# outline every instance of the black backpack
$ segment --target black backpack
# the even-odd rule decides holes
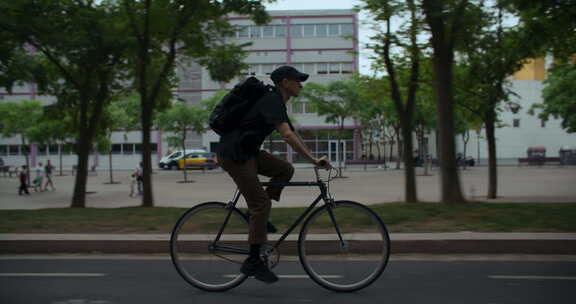
[[[244,116],[253,105],[259,99],[266,93],[271,91],[272,86],[266,85],[261,81],[254,77],[250,77],[236,85],[229,93],[225,95],[212,112],[209,118],[209,125],[215,132],[221,136],[242,126],[242,119]]]

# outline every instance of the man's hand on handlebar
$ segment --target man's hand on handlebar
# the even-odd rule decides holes
[[[317,159],[314,161],[314,165],[319,168],[327,169],[327,170],[331,168],[332,167],[328,159],[327,160],[327,156],[322,156],[322,157]]]

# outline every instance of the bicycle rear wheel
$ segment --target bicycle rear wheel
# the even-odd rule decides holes
[[[234,207],[229,207],[225,204],[220,202],[209,202],[195,206],[182,215],[173,229],[171,236],[170,246],[172,262],[180,275],[188,282],[198,288],[209,291],[223,291],[238,286],[247,278],[240,271],[241,264],[247,256],[249,251],[248,239],[248,219],[241,211]]]
[[[387,230],[381,219],[369,208],[356,202],[346,201],[338,201],[331,205],[326,205],[314,211],[306,220],[299,235],[298,246],[300,260],[305,270],[314,281],[325,288],[335,291],[344,292],[356,291],[368,286],[380,277],[388,262],[390,250],[390,242]]]

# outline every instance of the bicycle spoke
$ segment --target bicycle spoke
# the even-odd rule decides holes
[[[192,208],[183,215],[173,230],[171,241],[171,251],[173,263],[181,276],[187,281],[198,288],[213,291],[220,291],[232,288],[243,282],[245,278],[239,271],[240,265],[249,253],[247,244],[248,224],[246,218],[235,208],[228,208],[222,203],[205,203]]]
[[[334,207],[326,206],[314,212],[305,223],[302,229],[299,240],[299,252],[302,265],[311,278],[325,288],[337,291],[353,291],[361,289],[369,285],[380,276],[387,263],[389,254],[389,238],[385,227],[376,214],[358,203],[342,201],[334,203]]]

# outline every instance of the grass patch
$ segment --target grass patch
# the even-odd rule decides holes
[[[490,232],[576,232],[576,203],[470,203],[462,205],[454,205],[430,203],[409,204],[405,203],[389,203],[370,206],[385,222],[390,232],[440,232],[463,231]],[[0,210],[0,233],[169,233],[179,217],[187,210],[183,208],[146,208],[132,207],[128,208],[105,209],[89,208],[83,209],[61,208],[34,210]],[[305,208],[272,208],[271,221],[282,231],[288,228]],[[361,222],[353,223],[349,224],[361,226]],[[350,221],[355,221],[354,217],[350,217]]]

